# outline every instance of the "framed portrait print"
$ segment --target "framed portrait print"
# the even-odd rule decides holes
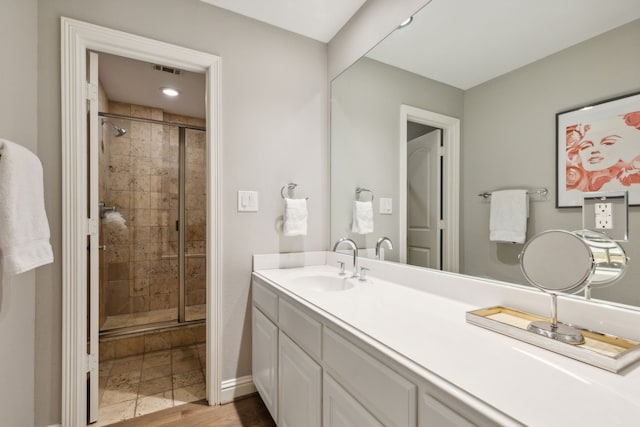
[[[556,154],[557,178],[556,207],[580,207],[585,193],[599,193],[613,191],[628,191],[630,205],[640,205],[640,92],[559,113],[556,116],[557,140]]]

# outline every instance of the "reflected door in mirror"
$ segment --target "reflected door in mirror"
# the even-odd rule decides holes
[[[440,239],[438,225],[439,220],[440,176],[440,162],[441,130],[437,129],[407,142],[407,263],[411,265],[440,269]]]

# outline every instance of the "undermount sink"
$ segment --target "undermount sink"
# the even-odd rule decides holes
[[[334,277],[328,276],[316,275],[314,276],[307,276],[294,279],[295,284],[306,290],[321,292],[329,292],[344,291],[354,287],[353,283],[344,277]]]

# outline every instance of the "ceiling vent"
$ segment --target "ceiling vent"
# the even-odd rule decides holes
[[[181,75],[183,71],[179,69],[165,66],[161,65],[154,65],[153,67],[155,71],[160,71],[175,75]]]

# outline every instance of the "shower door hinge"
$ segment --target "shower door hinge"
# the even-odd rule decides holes
[[[98,87],[96,84],[92,84],[88,82],[85,82],[85,88],[84,86],[85,92],[85,99],[92,101],[94,101],[98,100]]]
[[[86,373],[97,371],[99,366],[98,363],[98,356],[95,354],[87,354],[85,360],[85,372],[88,372]]]
[[[93,218],[87,218],[86,229],[87,230],[86,234],[89,235],[94,236],[98,234],[99,224],[98,225],[98,220]]]

